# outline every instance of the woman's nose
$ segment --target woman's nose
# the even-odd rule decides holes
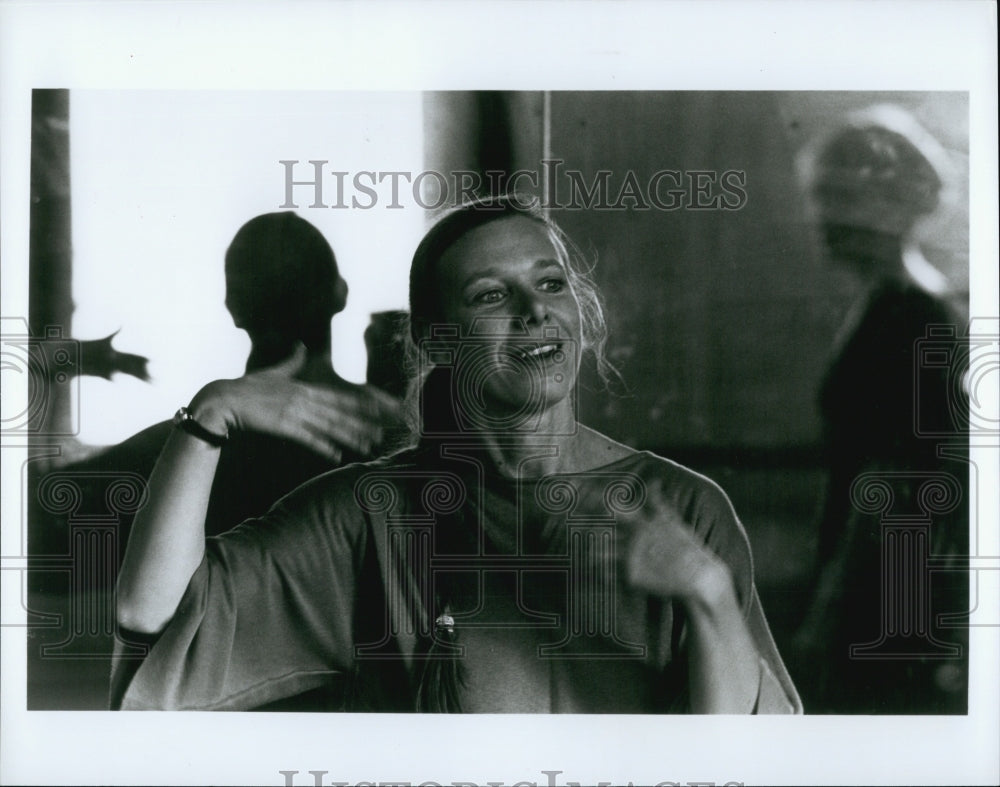
[[[548,307],[543,297],[532,293],[525,292],[521,294],[519,308],[520,316],[523,316],[527,321],[541,324],[547,320],[549,316]]]

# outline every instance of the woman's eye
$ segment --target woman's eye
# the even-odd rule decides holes
[[[552,293],[557,293],[562,291],[566,285],[565,281],[561,279],[548,279],[542,282],[542,289],[547,292]]]
[[[495,289],[493,290],[489,290],[478,294],[474,297],[474,301],[478,303],[489,304],[496,303],[503,299],[504,294],[502,290]]]

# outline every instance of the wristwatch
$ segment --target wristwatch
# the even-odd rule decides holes
[[[213,433],[200,424],[194,417],[187,407],[180,407],[177,411],[172,420],[174,426],[189,434],[206,442],[215,447],[220,447],[226,443],[229,438],[228,434],[220,435]]]

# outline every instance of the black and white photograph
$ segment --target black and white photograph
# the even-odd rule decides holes
[[[3,12],[3,328],[2,783],[525,784],[993,783],[999,775],[1000,537],[996,512],[1000,330],[997,302],[996,11],[985,3],[810,4],[813,17],[780,3],[566,3],[386,4],[93,4],[6,5]],[[696,32],[719,39],[700,60]]]

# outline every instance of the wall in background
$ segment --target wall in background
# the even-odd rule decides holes
[[[967,179],[967,104],[961,94],[888,94],[643,92],[639,93],[551,93],[549,155],[592,187],[599,172],[605,171],[612,207],[630,172],[642,188],[663,169],[680,173],[659,181],[663,204],[679,203],[675,210],[554,210],[552,215],[597,263],[596,278],[607,296],[611,331],[609,354],[625,378],[629,393],[609,399],[601,390],[580,392],[584,420],[632,445],[660,450],[800,447],[814,444],[820,431],[814,398],[836,331],[859,287],[827,264],[820,250],[795,160],[803,144],[849,110],[892,99],[913,111],[947,146]],[[967,203],[961,202],[938,217],[929,255],[951,279],[958,303],[966,299],[968,276]],[[563,204],[572,197],[567,178],[560,178],[558,193]],[[667,194],[676,185],[682,193]]]

